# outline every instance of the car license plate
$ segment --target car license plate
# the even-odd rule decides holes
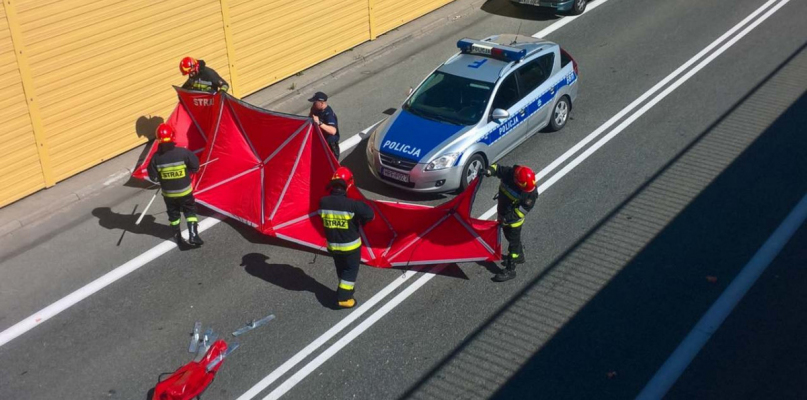
[[[395,171],[384,168],[382,168],[381,172],[383,176],[406,183],[409,183],[409,175]]]

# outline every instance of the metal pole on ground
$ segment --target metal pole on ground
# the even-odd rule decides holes
[[[161,189],[162,188],[158,188],[155,192],[150,201],[149,201],[147,205],[136,222],[136,225],[139,225],[145,215],[152,204],[156,197],[159,193]]]

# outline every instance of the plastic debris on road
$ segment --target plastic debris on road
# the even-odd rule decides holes
[[[269,322],[275,318],[274,314],[263,318],[259,320],[253,320],[247,323],[244,327],[240,328],[232,333],[233,336],[238,336],[248,332],[252,330],[267,324]]]

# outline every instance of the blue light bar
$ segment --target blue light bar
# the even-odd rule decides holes
[[[510,61],[519,61],[523,59],[527,53],[526,49],[521,49],[489,42],[480,41],[471,39],[464,38],[457,42],[457,47],[464,53],[489,56]]]

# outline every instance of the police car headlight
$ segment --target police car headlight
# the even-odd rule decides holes
[[[372,130],[369,136],[368,141],[368,146],[373,152],[377,151],[375,147],[376,140],[380,133],[390,121],[390,118],[386,118],[375,126]]]
[[[450,153],[442,156],[429,163],[426,167],[426,171],[436,170],[440,170],[452,167],[461,153]]]
[[[374,130],[370,135],[368,141],[368,147],[371,151],[375,152],[376,151],[375,146],[376,139],[378,130]]]

